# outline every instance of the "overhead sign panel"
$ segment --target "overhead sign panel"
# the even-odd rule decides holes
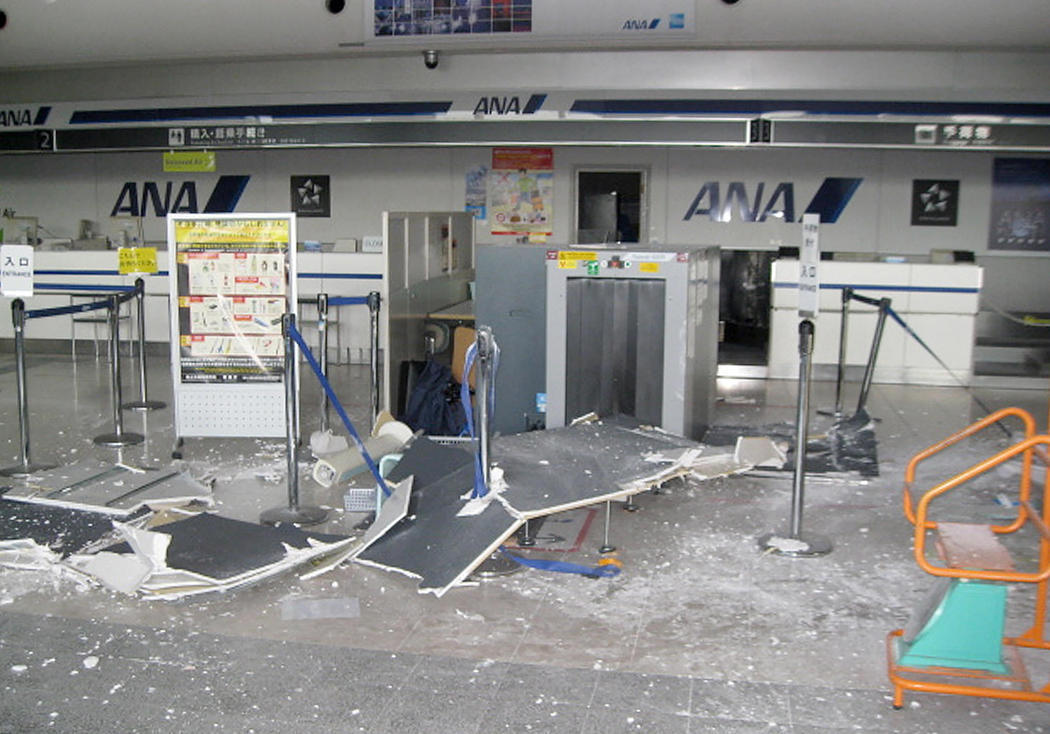
[[[546,38],[557,39],[606,37],[650,39],[662,37],[695,36],[695,3],[689,0],[548,0],[371,0],[365,3],[367,43],[407,41],[418,42],[428,39],[441,38],[451,41],[499,37],[515,40]]]
[[[774,120],[772,142],[776,144],[861,146],[870,147],[939,147],[996,149],[1011,148],[1034,150],[1050,148],[1050,124],[951,124],[895,122],[859,122],[792,120]]]

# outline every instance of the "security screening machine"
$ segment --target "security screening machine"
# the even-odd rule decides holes
[[[717,362],[718,293],[720,258],[717,246],[637,251],[620,248],[591,249],[580,247],[548,251],[546,258],[546,404],[548,429],[563,426],[592,411],[602,417],[623,414],[678,435],[699,439],[713,416]]]

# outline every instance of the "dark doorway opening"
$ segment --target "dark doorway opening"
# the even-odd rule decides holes
[[[643,202],[644,186],[643,171],[577,171],[577,242],[583,244],[623,242],[628,243],[640,243],[645,217]]]
[[[777,253],[773,251],[723,250],[721,254],[720,313],[720,337],[718,364],[753,366],[766,366],[768,357],[769,325],[771,301],[771,264]]]

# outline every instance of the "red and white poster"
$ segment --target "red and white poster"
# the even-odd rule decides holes
[[[490,228],[493,235],[552,235],[553,173],[553,150],[549,148],[493,148],[492,163],[488,179],[488,195]]]

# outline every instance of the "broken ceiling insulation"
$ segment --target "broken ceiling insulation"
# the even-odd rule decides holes
[[[330,445],[338,446],[339,436],[330,437],[311,437],[311,445],[317,458],[312,473],[313,478],[322,486],[327,488],[350,481],[355,475],[365,472],[368,468],[362,454],[356,445],[351,447],[342,439],[342,447],[334,450],[325,450]],[[379,425],[378,423],[371,437],[364,441],[364,446],[370,456],[377,462],[381,457],[401,450],[413,436],[412,429],[405,424],[394,420],[389,420]]]
[[[16,568],[45,568],[74,553],[81,552],[114,532],[113,518],[106,513],[81,511],[66,508],[12,501],[0,497],[0,565]]]
[[[732,456],[700,457],[700,445],[687,439],[651,429],[607,421],[499,437],[492,442],[493,486],[488,502],[469,515],[462,513],[474,481],[473,455],[462,447],[441,445],[424,437],[413,442],[389,477],[415,476],[408,516],[356,557],[356,561],[420,578],[419,592],[441,595],[463,581],[527,520],[612,500],[623,499],[666,482],[670,478],[694,474],[693,467],[717,459],[720,468],[702,476],[722,475],[752,468],[734,460]],[[495,479],[502,473],[503,489],[497,489]]]
[[[33,474],[25,479],[24,485],[10,488],[3,496],[10,500],[109,514],[117,518],[125,518],[145,506],[157,509],[194,503],[212,504],[212,496],[209,488],[172,467],[146,468],[84,460],[71,465]]]
[[[879,475],[875,423],[864,410],[856,415],[838,420],[827,427],[822,435],[814,435],[812,428],[807,446],[805,466],[807,474],[855,473],[865,477],[874,477]],[[793,466],[795,427],[787,422],[762,426],[712,426],[704,436],[704,442],[711,446],[732,446],[739,436],[763,436],[788,447],[783,471],[790,471]]]
[[[314,563],[323,564],[326,558],[345,550],[354,540],[348,537],[305,532],[292,525],[264,526],[223,517],[210,513],[197,513],[147,528],[137,528],[117,522],[117,528],[126,541],[91,555],[73,555],[65,561],[68,565],[107,586],[126,593],[137,592],[148,598],[171,599],[208,592],[229,590],[257,582],[286,571]]]

